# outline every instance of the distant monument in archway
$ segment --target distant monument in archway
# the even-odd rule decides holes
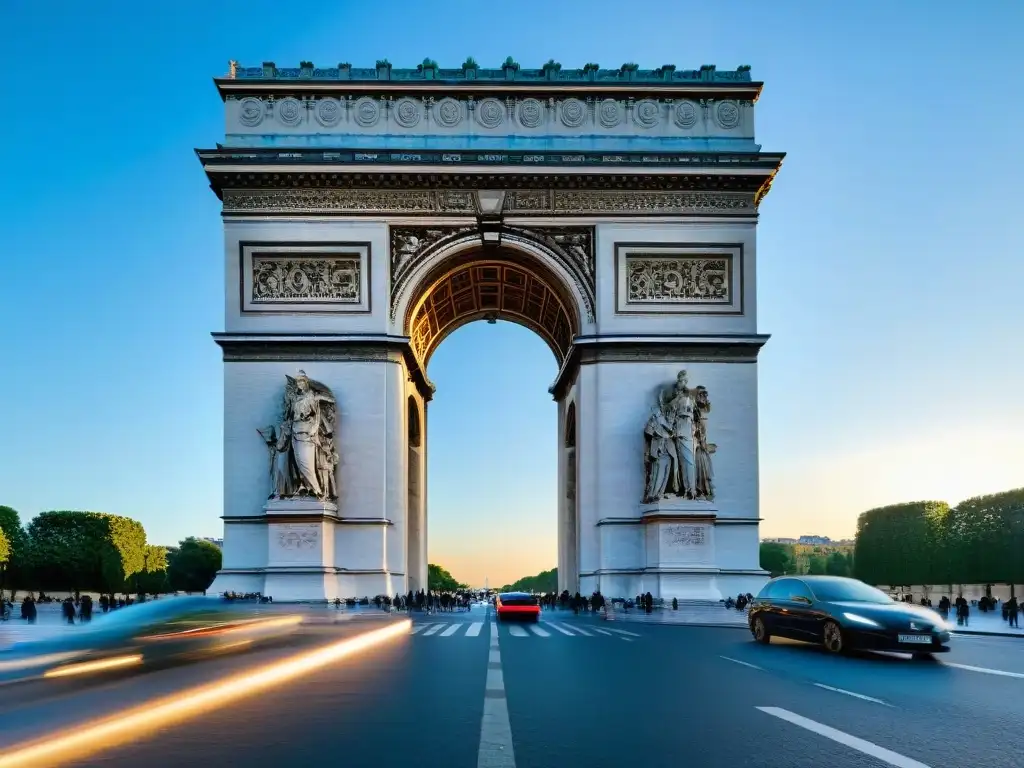
[[[559,405],[558,586],[571,592],[709,599],[757,589],[766,576],[758,564],[757,355],[768,337],[757,332],[755,277],[757,210],[783,160],[782,153],[763,153],[754,138],[754,104],[763,89],[745,66],[733,71],[585,67],[526,70],[510,60],[499,68],[442,69],[429,60],[413,71],[391,68],[238,66],[215,82],[225,104],[226,133],[216,149],[196,151],[224,211],[225,330],[214,334],[224,358],[224,561],[213,590],[266,593],[278,600],[320,600],[426,589],[428,408],[434,389],[427,374],[430,356],[448,334],[474,319],[506,319],[532,329],[547,343],[560,368],[549,390]]]

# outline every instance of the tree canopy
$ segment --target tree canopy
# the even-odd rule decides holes
[[[10,555],[10,543],[3,529],[0,527],[0,565],[4,565],[8,562]]]
[[[215,544],[195,537],[188,537],[180,542],[177,549],[167,551],[167,572],[171,590],[190,592],[206,592],[222,565],[222,552]]]
[[[768,571],[772,577],[795,572],[796,560],[793,546],[779,542],[767,542],[760,542],[759,559],[761,570]]]
[[[516,591],[548,594],[557,592],[558,586],[558,582],[557,567],[532,576],[524,577],[510,584],[506,585],[501,588],[501,592],[509,592]]]
[[[52,590],[92,590],[104,592],[123,591],[129,577],[142,570],[144,561],[145,531],[140,523],[130,518],[110,514],[81,511],[51,511],[40,513],[28,526],[28,565],[36,588]]]
[[[857,577],[869,583],[896,586],[917,584],[1022,583],[1024,577],[1024,488],[967,499],[952,509],[943,501],[925,501],[881,507],[863,512],[858,521],[854,564]]]
[[[436,592],[450,592],[468,588],[468,585],[457,581],[446,569],[436,564],[428,564],[428,590]]]

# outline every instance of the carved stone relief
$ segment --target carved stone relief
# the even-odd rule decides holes
[[[289,524],[275,526],[279,548],[286,550],[316,550],[320,540],[320,529],[316,526]]]
[[[550,107],[555,123],[571,130],[591,128],[619,132],[627,128],[645,133],[660,129],[670,133],[689,133],[700,124],[697,103],[689,99],[641,99],[635,102],[628,99],[605,98],[596,102],[575,97],[551,99],[546,103],[534,97],[500,99],[491,97],[476,101],[448,96],[434,102],[432,97],[400,96],[391,107],[370,95],[357,98],[315,97],[306,102],[322,127],[332,128],[343,122],[369,129],[380,122],[384,106],[395,120],[389,122],[396,128],[408,130],[417,129],[429,112],[429,123],[444,129],[455,128],[470,114],[483,128],[494,129],[510,123],[517,129],[541,132],[553,123],[545,119]],[[290,96],[276,99],[247,96],[241,99],[237,120],[243,127],[254,128],[268,118],[290,127],[298,125],[302,119],[304,102]],[[704,126],[730,131],[742,125],[742,110],[754,107],[750,101],[726,100],[700,100],[709,117]]]
[[[698,547],[704,546],[706,542],[706,530],[704,526],[679,525],[671,525],[663,528],[663,534],[666,545],[673,548]]]
[[[365,212],[421,214],[448,213],[476,214],[473,192],[462,190],[418,190],[360,189],[329,187],[311,187],[288,189],[225,189],[223,195],[224,213],[286,212],[305,213],[361,213]],[[643,192],[618,191],[544,190],[511,190],[507,192],[504,207],[506,213],[543,213],[568,215],[630,214],[634,215],[741,214],[755,211],[753,194],[726,192]]]
[[[361,299],[361,276],[362,262],[359,256],[344,255],[340,256],[320,255],[301,256],[295,255],[273,255],[253,254],[252,261],[251,303],[255,305],[266,304],[290,304],[302,302],[359,303]]]
[[[680,304],[731,304],[731,262],[729,258],[701,256],[650,256],[637,254],[627,256],[625,261],[627,293],[627,302],[632,303]]]
[[[643,503],[651,503],[666,499],[713,500],[715,493],[711,457],[718,447],[708,441],[707,426],[711,405],[706,387],[700,386],[690,389],[686,370],[678,372],[675,384],[660,391],[657,404],[644,427],[644,452],[643,456],[645,479],[643,497]]]

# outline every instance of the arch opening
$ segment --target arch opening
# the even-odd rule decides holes
[[[560,589],[568,589],[571,594],[579,591],[578,559],[579,545],[579,530],[577,500],[577,423],[575,402],[570,402],[566,412],[563,440],[564,482],[564,492],[562,522],[562,529],[559,533],[563,555],[559,564]]]
[[[561,279],[538,259],[514,248],[497,247],[484,250],[478,248],[445,259],[421,281],[422,287],[406,318],[405,329],[414,352],[425,369],[433,353],[446,337],[469,322],[483,319],[491,322],[506,320],[529,328],[543,339],[560,365],[569,353],[573,340],[580,332],[580,320],[575,300]]]
[[[419,405],[414,395],[408,395],[407,402],[407,543],[408,590],[415,592],[426,587],[422,574],[426,572],[426,551],[425,498],[423,486],[423,479],[425,472],[421,422]]]

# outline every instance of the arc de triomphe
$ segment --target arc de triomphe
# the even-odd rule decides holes
[[[589,593],[709,599],[759,588],[765,577],[758,564],[757,355],[768,337],[757,332],[755,231],[759,208],[784,155],[762,152],[754,137],[754,106],[762,87],[744,66],[734,71],[619,68],[524,70],[510,60],[500,68],[441,69],[429,60],[416,69],[332,67],[232,67],[215,83],[225,103],[225,140],[197,154],[223,207],[226,279],[224,332],[214,333],[224,358],[224,563],[212,590],[268,593],[278,600],[315,600],[388,594],[427,587],[427,414],[434,389],[427,374],[430,356],[447,335],[470,320],[502,318],[530,327],[547,343],[561,368],[549,391],[558,403],[558,561],[560,588]]]

